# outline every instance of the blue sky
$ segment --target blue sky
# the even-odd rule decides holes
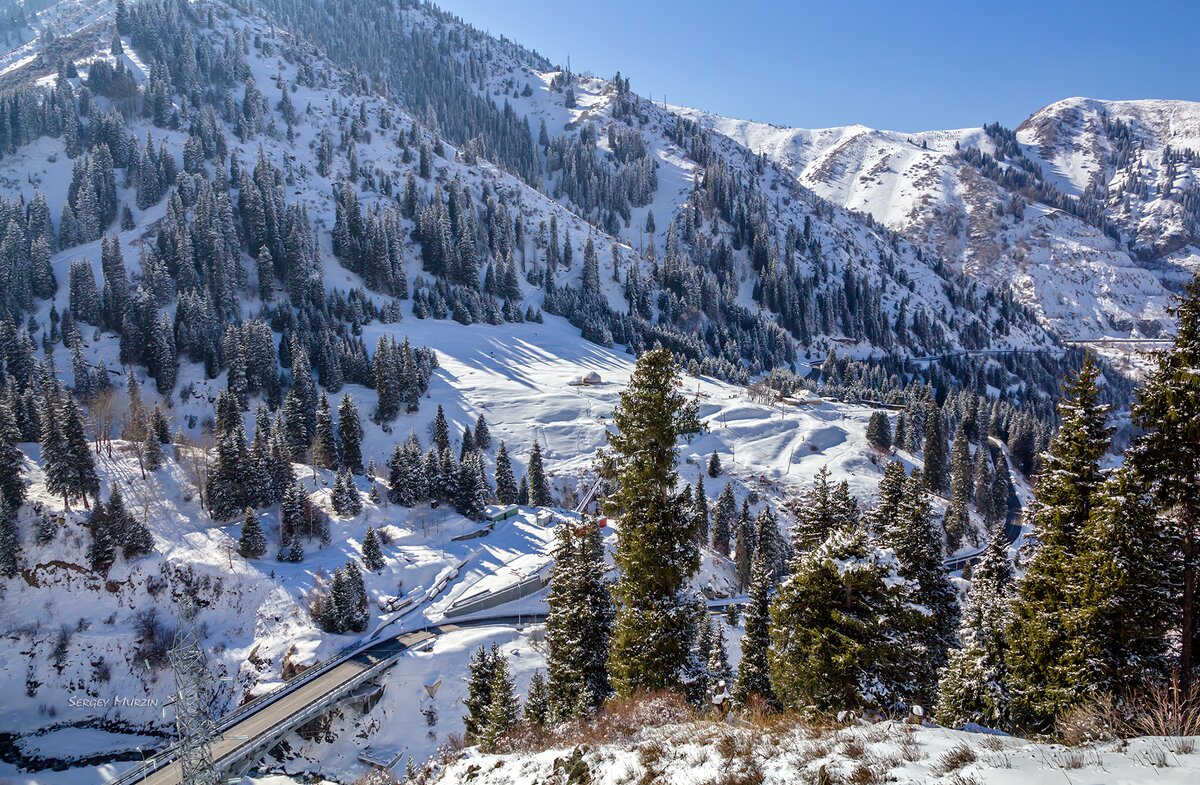
[[[692,0],[610,0],[587,4],[571,0],[436,0],[441,6],[481,28],[510,37],[556,61],[607,77],[620,68],[638,93],[723,114],[790,126],[821,127],[854,123],[902,131],[970,127],[997,120],[1012,128],[1040,106],[1064,97],[1200,99],[1197,36],[1200,32],[1200,0],[1058,2],[1015,0],[993,3],[941,0],[788,2]]]

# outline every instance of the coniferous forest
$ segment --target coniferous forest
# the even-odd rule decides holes
[[[636,746],[638,782],[671,782],[670,727],[722,760],[712,783],[779,782],[771,764],[822,785],[948,778],[970,785],[1010,737],[1080,744],[1200,736],[1200,278],[1189,265],[1200,244],[1200,149],[1182,133],[1188,102],[1060,101],[1013,131],[996,122],[958,132],[870,133],[825,150],[822,134],[718,117],[639,94],[630,76],[581,72],[420,0],[12,0],[0,3],[0,640],[0,679],[13,701],[0,715],[0,777],[31,783],[51,768],[85,780],[206,783],[272,772],[353,780],[374,766],[364,785],[474,781],[505,758],[565,748],[538,781],[590,783]],[[1197,767],[1185,745],[1165,742],[1176,763],[1144,750],[1136,765],[1186,776]],[[936,727],[952,742],[842,739],[825,733],[919,734]],[[304,723],[271,714],[305,684]],[[97,700],[136,694],[171,702],[169,711]],[[767,754],[750,736],[802,734]],[[879,183],[915,198],[881,209]],[[249,757],[220,760],[230,739]]]

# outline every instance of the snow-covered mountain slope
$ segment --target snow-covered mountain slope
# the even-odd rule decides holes
[[[560,503],[572,507],[638,351],[661,342],[680,356],[710,429],[683,448],[683,478],[694,481],[707,454],[719,452],[729,471],[706,481],[710,499],[731,483],[738,498],[776,507],[825,465],[865,501],[873,495],[883,456],[865,441],[870,408],[825,400],[773,407],[743,384],[772,371],[809,375],[830,351],[882,361],[844,385],[860,397],[882,390],[925,411],[924,390],[906,387],[936,356],[955,355],[926,378],[946,391],[961,384],[1015,406],[1045,402],[1061,371],[1060,348],[1006,289],[974,284],[919,244],[823,197],[782,166],[632,93],[627,83],[566,74],[511,42],[496,41],[423,3],[289,2],[289,15],[264,16],[240,3],[154,0],[139,3],[50,2],[2,60],[5,107],[28,122],[5,127],[0,171],[6,203],[1,262],[18,272],[5,279],[5,369],[10,385],[29,384],[36,359],[88,404],[88,435],[100,442],[120,432],[130,395],[121,366],[130,366],[146,401],[163,406],[180,447],[166,447],[166,465],[143,480],[134,446],[119,439],[97,456],[102,498],[120,486],[130,508],[151,530],[156,552],[100,571],[89,568],[87,515],[49,491],[37,443],[21,443],[31,497],[18,516],[21,573],[2,580],[0,681],[14,696],[0,713],[0,776],[16,778],[15,762],[130,758],[169,729],[159,706],[70,703],[71,696],[166,695],[171,675],[142,652],[167,640],[182,593],[202,599],[199,622],[222,682],[216,708],[227,708],[349,643],[352,637],[320,631],[307,609],[334,569],[360,556],[368,525],[384,533],[385,566],[365,578],[373,625],[391,617],[390,601],[413,598],[411,624],[434,618],[481,581],[504,581],[515,567],[544,567],[550,536],[531,507],[489,536],[455,542],[480,527],[451,512],[366,501],[374,478],[355,477],[365,511],[332,518],[329,542],[309,541],[299,564],[275,560],[281,512],[272,504],[260,511],[269,546],[266,559],[242,559],[234,549],[241,522],[214,519],[201,503],[214,421],[214,404],[226,388],[245,395],[244,429],[256,432],[255,406],[271,404],[298,381],[284,357],[302,345],[329,397],[350,395],[364,421],[363,459],[380,465],[411,430],[427,446],[438,405],[456,436],[482,415],[511,451],[520,477],[534,442],[542,446]],[[417,412],[373,418],[381,403],[371,360],[383,336],[431,348],[439,361]],[[386,739],[420,759],[460,728],[459,684],[444,693],[440,726],[398,725]],[[696,588],[727,596],[735,590],[729,559],[708,552]],[[357,733],[379,729],[379,715],[369,715],[305,753],[350,755]],[[296,463],[306,497],[330,513],[332,473]],[[389,684],[388,720],[410,712],[421,691],[402,669]],[[48,242],[40,294],[27,293],[34,252],[26,228]],[[1037,378],[986,354],[1014,349],[1037,349]],[[113,214],[107,223],[88,216],[97,185]],[[241,355],[246,324],[262,339],[253,362]],[[445,658],[446,680],[458,678],[462,656]],[[55,538],[40,539],[41,513],[49,514]],[[594,370],[600,385],[568,383]],[[494,444],[482,457],[490,473],[497,459]],[[247,369],[268,381],[250,390]],[[896,455],[912,467],[920,458],[901,449]],[[118,6],[133,16],[116,30]],[[115,248],[125,268],[113,274]]]
[[[991,282],[1011,281],[1015,291],[1060,336],[1073,339],[1150,336],[1170,330],[1169,295],[1200,259],[1196,246],[1196,188],[1189,157],[1195,154],[1200,105],[1181,101],[1103,101],[1068,99],[1040,110],[1021,125],[1011,146],[1003,133],[974,129],[906,134],[857,126],[813,130],[785,128],[682,108],[676,110],[774,160],[821,196],[870,216],[955,263],[969,275]],[[1046,188],[1007,181],[962,153],[970,148],[1001,160],[1000,171],[1021,169],[1014,156],[1019,153],[1040,168]],[[1062,196],[1097,205],[1075,213],[1062,209]],[[1163,160],[1168,144],[1178,161]]]

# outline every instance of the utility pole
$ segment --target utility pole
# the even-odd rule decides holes
[[[177,629],[169,657],[175,675],[177,690],[174,701],[176,717],[178,755],[183,785],[220,785],[220,777],[213,763],[210,744],[216,728],[209,710],[209,688],[212,678],[207,670],[195,623],[196,607],[190,595],[185,594],[178,603],[179,616]]]

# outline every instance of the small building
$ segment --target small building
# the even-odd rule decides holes
[[[519,509],[517,505],[508,505],[487,516],[487,520],[494,524],[516,517],[519,513]]]
[[[569,384],[576,386],[588,386],[601,384],[602,380],[599,374],[595,371],[589,371],[589,372],[573,379]]]
[[[553,521],[553,514],[548,511],[541,511],[536,516],[535,521],[538,526],[547,527],[551,525]]]

